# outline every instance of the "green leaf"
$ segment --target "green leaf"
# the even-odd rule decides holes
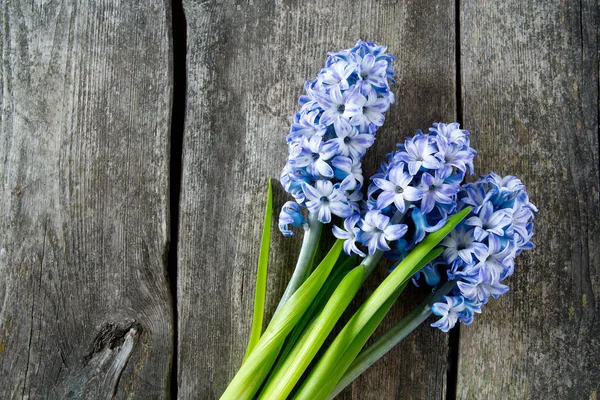
[[[334,382],[338,382],[342,377],[353,362],[367,341],[372,335],[389,311],[392,306],[401,294],[413,275],[440,255],[442,252],[442,248],[436,248],[429,253],[413,270],[399,289],[395,291],[391,297],[381,306],[361,331],[354,339],[343,354],[336,366],[329,379]],[[372,364],[365,366],[365,369]]]
[[[385,303],[402,285],[425,256],[470,213],[471,209],[467,207],[450,218],[446,224],[439,230],[428,235],[416,248],[412,250],[391,274],[386,278],[349,321],[329,347],[297,393],[295,398],[312,400],[325,399],[335,385],[335,381],[330,381],[329,377],[335,369],[336,365],[348,347],[374,315]]]
[[[292,390],[316,354],[339,319],[362,285],[365,269],[361,264],[348,273],[340,283],[322,311],[304,333],[283,364],[271,377],[259,398],[265,400],[284,400]]]
[[[355,257],[347,257],[342,263],[338,262],[331,274],[310,306],[287,339],[279,360],[274,370],[278,370],[308,325],[324,307],[336,288],[348,272],[356,265],[356,261]]]
[[[423,303],[408,314],[404,318],[366,349],[358,354],[349,366],[335,387],[333,391],[329,394],[328,399],[332,399],[374,363],[386,354],[432,314],[431,305],[436,302],[449,293],[455,285],[456,281],[448,281],[436,291],[428,296]]]
[[[262,332],[266,292],[269,249],[271,230],[273,201],[272,186],[272,182],[269,178],[268,183],[267,203],[266,201],[265,213],[259,258],[257,269],[253,316],[251,334],[244,358],[244,362],[260,339]]]
[[[221,398],[223,400],[227,399],[236,400],[250,399],[258,391],[276,358],[287,336],[302,317],[316,296],[334,267],[343,247],[343,241],[337,240],[323,260],[310,276],[288,300],[274,317],[255,347],[236,374]]]

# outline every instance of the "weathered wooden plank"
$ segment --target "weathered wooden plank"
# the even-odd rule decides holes
[[[168,243],[168,156],[172,85],[170,3],[156,0],[138,6],[136,2],[110,1],[9,2],[2,2],[1,20],[2,36],[0,166],[0,398],[113,398],[164,398],[168,396],[172,346],[172,315],[166,276],[166,255]]]
[[[256,264],[264,205],[267,177],[278,177],[287,157],[285,139],[304,81],[316,75],[325,61],[326,52],[352,46],[360,38],[386,44],[398,58],[396,64],[401,83],[394,87],[399,102],[391,108],[374,148],[369,152],[364,170],[367,177],[398,141],[435,121],[455,118],[454,2],[424,1],[381,2],[361,1],[252,1],[184,2],[188,31],[188,78],[180,225],[178,288],[178,393],[181,398],[218,398],[240,365],[249,334]],[[425,326],[408,339],[392,354],[374,367],[340,397],[361,399],[444,398],[447,366],[447,336]],[[299,250],[300,238],[288,239],[276,234],[272,244],[269,276],[268,315],[272,313],[291,273],[291,267]],[[392,320],[396,320],[419,300],[404,298],[404,306],[394,309]],[[279,187],[275,204],[279,208],[287,198]],[[387,273],[383,270],[370,284],[370,290]],[[411,295],[424,293],[412,290]]]
[[[600,283],[598,133],[598,3],[591,1],[461,1],[460,11],[464,117],[465,125],[473,130],[473,144],[479,150],[478,171],[484,173],[491,169],[499,173],[519,175],[528,187],[533,201],[540,209],[536,219],[536,250],[518,259],[515,275],[508,280],[512,290],[498,301],[492,301],[470,327],[461,327],[458,391],[458,398],[513,399],[594,399],[598,397],[600,377],[599,359],[600,351],[599,293]]]

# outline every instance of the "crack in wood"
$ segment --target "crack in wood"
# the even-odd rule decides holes
[[[84,358],[83,368],[68,381],[64,393],[64,398],[70,399],[91,398],[102,398],[111,399],[115,397],[121,377],[143,330],[142,326],[134,320],[122,325],[111,323],[105,323],[100,329],[93,342],[92,349]]]
[[[445,391],[446,400],[452,400],[456,399],[457,395],[459,351],[460,341],[460,325],[456,325],[448,334],[448,350],[446,374],[446,393]],[[455,86],[456,120],[464,129],[462,101],[463,102],[462,86],[461,55],[461,27],[460,14],[461,0],[455,0],[455,24],[454,28],[455,40]]]
[[[184,128],[185,120],[187,76],[186,66],[187,48],[187,22],[183,7],[182,0],[172,0],[172,17],[171,24],[173,47],[173,98],[171,118],[171,128],[169,181],[170,189],[169,193],[170,207],[170,229],[166,255],[168,278],[170,286],[173,311],[173,351],[171,363],[170,394],[175,400],[178,396],[178,269],[179,217],[179,207],[181,191]]]
[[[127,324],[126,326],[122,327],[116,324],[110,323],[104,324],[100,329],[100,331],[94,340],[92,349],[84,358],[86,364],[97,354],[102,352],[105,349],[113,350],[122,346],[126,338],[132,331],[137,332],[141,332],[142,329],[140,325],[134,321]]]
[[[29,367],[31,356],[32,343],[33,331],[34,320],[35,306],[35,301],[36,297],[34,293],[32,299],[31,316],[30,323],[30,327],[28,343],[28,350],[27,361],[25,366],[25,370],[23,387],[21,396],[23,400],[25,397],[25,390],[27,386],[27,382],[29,371]],[[38,293],[41,289],[42,280],[43,274],[43,267],[45,258],[47,238],[48,220],[46,219],[44,226],[44,235],[43,240],[42,253],[40,265],[40,274],[38,284]]]

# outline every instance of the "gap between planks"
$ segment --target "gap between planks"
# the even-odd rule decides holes
[[[178,266],[179,222],[179,205],[181,190],[183,147],[187,81],[186,72],[187,26],[182,0],[172,0],[172,45],[173,53],[172,57],[173,69],[173,95],[171,121],[169,179],[170,242],[168,256],[168,276],[171,291],[173,314],[173,349],[170,382],[170,394],[172,399],[177,399],[178,391],[178,359],[179,355],[178,344],[179,329],[178,324]]]
[[[460,340],[460,324],[458,324],[449,332],[448,343],[448,364],[446,380],[446,400],[456,400],[457,395],[458,375],[459,350]],[[456,75],[455,79],[456,107],[456,120],[463,129],[462,90],[461,65],[461,45],[460,40],[461,36],[460,21],[460,0],[455,0],[455,71]]]

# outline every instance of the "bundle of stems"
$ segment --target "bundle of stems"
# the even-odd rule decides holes
[[[343,242],[338,239],[319,264],[310,274],[306,274],[316,253],[318,241],[311,240],[322,228],[317,224],[307,227],[297,266],[277,309],[266,329],[262,332],[266,286],[266,277],[272,209],[272,190],[270,181],[257,278],[253,324],[244,362],[220,399],[286,399],[296,387],[295,399],[324,399],[335,395],[415,328],[431,313],[430,304],[451,290],[453,282],[440,286],[423,305],[408,315],[393,328],[364,351],[360,351],[415,273],[440,255],[442,249],[436,247],[444,237],[468,215],[471,209],[467,207],[450,218],[441,229],[427,236],[394,270],[378,287],[345,325],[327,348],[323,348],[324,343],[364,282],[381,259],[382,251],[366,256],[359,264],[354,257],[341,257]],[[317,363],[312,362],[320,351],[324,353]]]

